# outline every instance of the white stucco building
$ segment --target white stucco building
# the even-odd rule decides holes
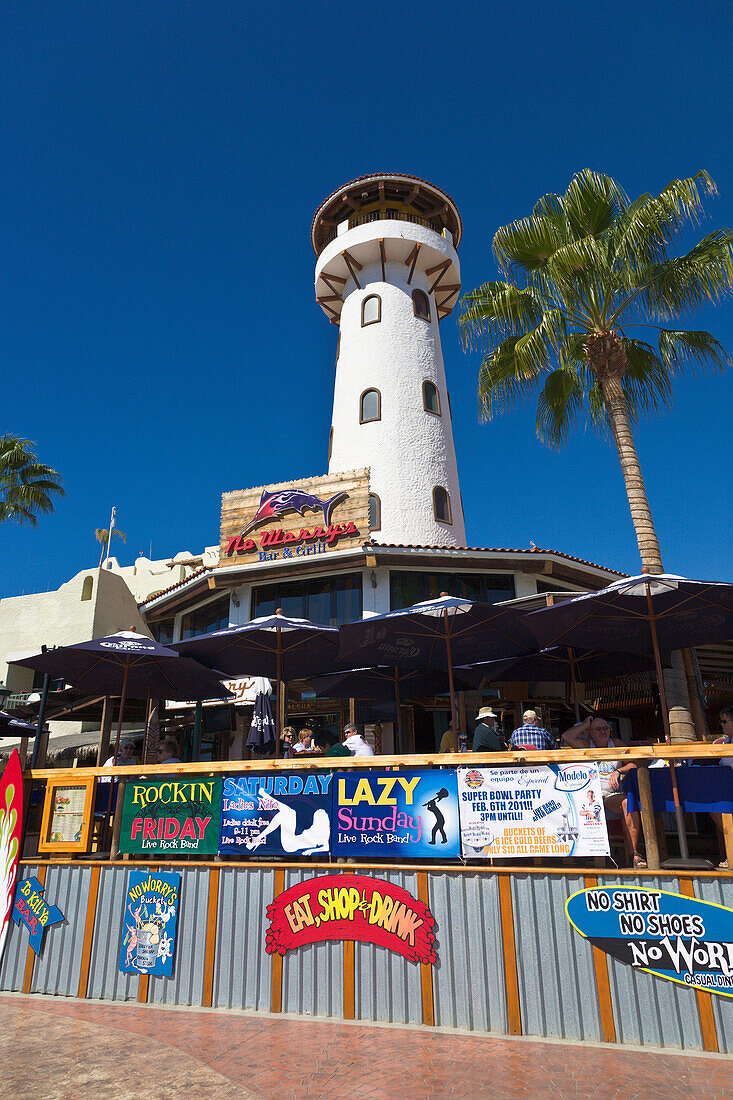
[[[459,212],[447,193],[412,176],[381,174],[363,177],[338,189],[321,204],[314,217],[311,238],[317,256],[315,285],[317,302],[339,330],[328,473],[369,467],[372,498],[372,532],[380,541],[465,547],[466,534],[453,437],[450,406],[439,333],[439,321],[451,312],[461,287],[457,249],[462,230]]]

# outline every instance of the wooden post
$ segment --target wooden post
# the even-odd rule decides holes
[[[733,814],[722,814],[721,816],[726,859],[728,863],[728,869],[733,871]]]
[[[121,829],[126,780],[124,777],[119,779],[117,798],[114,817],[110,853],[110,861],[117,859],[119,855],[119,842]]]
[[[424,1025],[433,1026],[435,1022],[434,1013],[433,966],[429,963],[421,963],[422,1021]],[[429,907],[429,889],[427,872],[419,871],[417,875],[419,900],[427,907]]]
[[[209,890],[208,897],[203,986],[202,1003],[203,1007],[212,1007],[214,971],[217,931],[219,886],[220,870],[216,867],[209,870]]]
[[[87,901],[87,905],[79,984],[77,996],[80,999],[85,999],[87,995],[89,973],[93,940],[100,875],[100,866],[92,866],[89,895]]]
[[[28,737],[26,736],[20,739],[19,755],[21,770],[24,771],[26,767],[28,742]]]
[[[509,1035],[522,1035],[522,1030],[516,952],[513,921],[513,906],[511,892],[511,880],[508,875],[499,874],[499,890],[503,952],[506,988]]]
[[[356,701],[354,697],[350,697],[348,701],[349,717],[349,723],[356,724]]]
[[[649,772],[649,766],[647,761],[637,761],[637,776],[639,795],[642,826],[645,843],[648,868],[656,870],[660,868],[660,859],[657,839],[655,817]]]
[[[194,717],[193,743],[192,750],[192,758],[194,762],[198,761],[200,757],[202,729],[202,700],[197,700],[195,704]]]
[[[271,993],[271,1013],[282,1013],[283,960],[283,956],[276,952],[272,956]],[[283,867],[276,867],[274,878],[274,901],[284,890],[285,872]]]
[[[695,991],[698,1007],[703,1044],[705,1052],[719,1053],[719,1046],[711,993],[698,987]],[[695,897],[692,881],[688,878],[678,880],[680,894],[690,898]]]
[[[593,955],[603,1041],[613,1043],[617,1042],[609,977],[608,964],[606,952],[593,945]],[[585,876],[585,889],[595,889],[598,884],[597,876]]]

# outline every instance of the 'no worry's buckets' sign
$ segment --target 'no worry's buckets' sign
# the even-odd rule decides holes
[[[365,876],[348,874],[322,877],[301,882],[278,896],[266,910],[271,925],[266,934],[266,952],[284,955],[286,951],[308,944],[330,940],[349,940],[373,943],[393,951],[414,962],[429,964],[438,961],[435,950],[434,919],[426,905],[395,884]]]
[[[171,977],[175,945],[181,875],[177,873],[145,872],[131,871],[126,892],[119,966],[121,973],[133,973]]]

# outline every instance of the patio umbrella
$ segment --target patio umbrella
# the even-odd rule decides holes
[[[301,679],[337,667],[339,657],[337,628],[314,623],[308,620],[287,617],[278,608],[276,614],[255,619],[248,623],[176,643],[173,648],[183,655],[194,657],[203,664],[220,669],[227,675],[236,676],[244,674],[264,676],[278,681],[278,691],[285,692],[284,684],[291,679]],[[275,755],[279,755],[281,709],[278,704],[276,715],[276,736]]]
[[[525,613],[521,609],[500,604],[488,604],[456,598],[443,593],[439,598],[339,627],[342,657],[356,658],[363,664],[387,664],[400,668],[427,671],[442,669],[448,673],[454,746],[458,751],[458,733],[455,698],[454,665],[466,665],[488,657],[508,657],[530,652],[537,648],[535,640],[524,624]]]
[[[177,652],[143,635],[130,631],[123,631],[107,637],[53,649],[18,661],[17,664],[49,674],[53,678],[62,678],[76,688],[93,693],[120,696],[120,702],[114,756],[118,753],[126,698],[166,698],[175,700],[231,698],[231,694],[222,685],[220,676],[193,660],[184,658]]]
[[[558,605],[529,613],[526,618],[527,625],[543,645],[562,644],[623,651],[653,656],[657,677],[665,739],[671,741],[668,710],[662,664],[662,653],[703,644],[726,641],[733,637],[733,584],[699,581],[666,574],[643,574],[615,582],[605,589],[577,597]],[[683,813],[673,763],[670,768],[681,853],[684,861],[689,859]]]
[[[35,737],[37,729],[36,723],[26,721],[16,717],[4,710],[0,710],[0,737]]]
[[[269,752],[275,741],[275,723],[270,702],[271,684],[267,678],[258,678],[257,693],[255,698],[253,716],[247,741],[247,746],[259,750],[263,755]]]
[[[654,669],[654,663],[650,657],[620,652],[576,649],[565,646],[557,646],[517,658],[473,664],[465,671],[482,676],[489,682],[507,680],[569,683],[571,687],[576,719],[580,718],[577,684]],[[458,668],[459,673],[465,670]]]

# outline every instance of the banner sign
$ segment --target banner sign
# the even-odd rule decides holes
[[[222,782],[221,778],[201,777],[152,781],[133,779],[126,783],[120,838],[120,851],[124,853],[152,853],[213,854],[217,853]]]
[[[518,768],[458,768],[461,837],[463,856],[474,858],[481,856],[500,858],[591,856],[610,854],[597,765],[592,763]]]
[[[0,780],[0,959],[2,956],[14,902],[14,895],[20,849],[21,828],[23,813],[23,790],[22,771],[18,750],[13,749]]]
[[[460,846],[456,776],[454,771],[433,769],[416,771],[350,771],[337,773],[334,780],[332,836],[331,849],[334,856],[429,858],[445,859],[460,856]]]
[[[123,973],[135,973],[170,977],[172,973],[180,892],[180,873],[170,873],[130,871],[126,893],[119,964],[119,970]]]
[[[664,979],[733,998],[733,909],[670,892],[634,887],[614,887],[582,890],[571,896],[566,905],[566,913],[574,928],[594,945],[621,962]]]
[[[266,934],[266,952],[284,955],[286,951],[308,944],[330,940],[349,940],[372,943],[396,952],[410,961],[428,964],[438,962],[435,950],[434,918],[425,904],[395,884],[366,876],[349,874],[326,876],[301,882],[279,895],[267,909],[270,926]]]
[[[294,772],[273,774],[248,774],[224,779],[223,788],[219,851],[263,855],[280,855],[328,853],[331,831],[331,790],[333,772],[306,773]]]
[[[36,877],[21,880],[17,885],[14,905],[11,915],[16,926],[22,921],[30,932],[29,943],[37,957],[41,953],[43,934],[46,928],[65,919],[64,914],[54,905],[50,904],[43,898],[44,888]]]

